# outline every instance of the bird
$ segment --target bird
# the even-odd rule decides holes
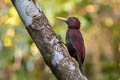
[[[83,37],[81,32],[79,31],[81,23],[77,17],[70,17],[66,18],[60,17],[55,17],[58,19],[64,21],[67,25],[68,26],[67,29],[68,27],[66,34],[66,43],[65,44],[67,48],[70,55],[74,58],[75,58],[75,59],[79,64],[79,68],[82,73],[83,73],[82,67],[84,62],[85,56],[85,47]]]

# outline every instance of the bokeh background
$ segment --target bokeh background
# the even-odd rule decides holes
[[[84,73],[88,78],[90,80],[120,80],[120,0],[37,0],[51,24],[53,28],[56,33],[61,35],[62,36],[62,40],[65,41],[65,34],[67,29],[66,24],[60,21],[56,20],[57,15],[58,16],[65,17],[71,16],[75,16],[79,18],[81,22],[81,27],[80,31],[82,32],[84,38],[86,50],[86,57],[84,65]],[[0,80],[56,80],[56,79],[48,67],[45,63],[40,53],[31,39],[25,28],[16,11],[10,0],[0,0]]]

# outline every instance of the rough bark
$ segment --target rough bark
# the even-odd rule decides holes
[[[42,10],[38,4],[35,0],[12,0],[12,2],[21,18],[26,27],[26,28],[30,35],[33,40],[41,53],[46,63],[50,68],[58,80],[87,80],[86,77],[83,76],[79,69],[78,65],[77,65],[73,62],[71,57],[70,57],[68,53],[62,45],[58,43],[59,41],[59,40],[56,35],[51,26],[46,17],[42,11]]]

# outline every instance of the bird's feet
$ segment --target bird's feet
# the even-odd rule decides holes
[[[62,44],[64,44],[66,47],[66,45],[62,40],[62,39],[61,35],[58,35],[58,39],[61,40],[57,43]]]
[[[62,38],[60,34],[57,35],[57,36],[60,41],[62,41]]]
[[[60,41],[57,43],[67,45],[62,41]]]

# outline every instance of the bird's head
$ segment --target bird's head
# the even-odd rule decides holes
[[[63,18],[61,17],[55,17],[58,19],[63,21],[67,23],[69,29],[79,29],[80,28],[80,24],[81,24],[78,18],[74,17]]]

